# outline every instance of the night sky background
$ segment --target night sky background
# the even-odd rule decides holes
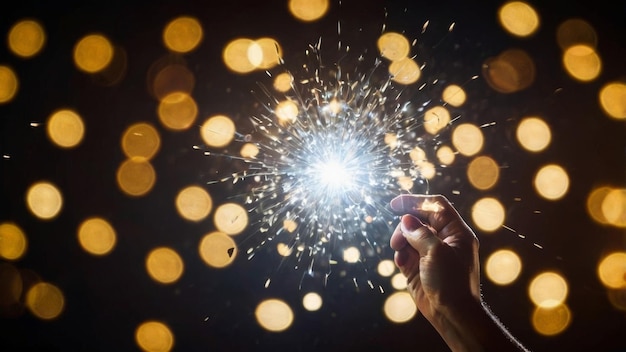
[[[626,2],[572,1],[531,2],[541,17],[541,28],[530,38],[517,38],[505,33],[495,18],[500,1],[354,1],[331,2],[331,9],[322,19],[309,23],[300,22],[288,12],[286,1],[228,1],[40,2],[21,1],[4,4],[0,21],[0,35],[5,36],[15,22],[25,17],[39,19],[48,37],[41,54],[27,60],[13,55],[6,45],[0,45],[0,64],[12,66],[21,83],[17,96],[0,108],[0,222],[10,221],[21,226],[28,239],[28,250],[22,258],[6,263],[61,288],[66,302],[61,316],[49,321],[38,319],[25,308],[17,314],[0,316],[0,351],[115,351],[138,350],[133,334],[140,323],[151,318],[167,323],[175,337],[174,351],[321,351],[391,350],[442,351],[449,350],[433,328],[419,314],[407,323],[391,323],[382,312],[383,301],[393,291],[387,278],[367,273],[386,293],[361,285],[357,289],[350,278],[365,275],[356,268],[345,277],[331,276],[326,286],[314,286],[323,299],[322,309],[311,313],[302,308],[301,272],[277,267],[279,259],[274,251],[261,252],[249,261],[243,252],[227,269],[213,269],[204,264],[196,251],[199,238],[215,229],[210,218],[200,222],[187,222],[177,214],[173,200],[180,189],[191,183],[206,184],[212,170],[232,167],[227,160],[209,158],[191,147],[202,143],[197,128],[176,132],[160,127],[161,148],[152,162],[158,178],[149,195],[128,198],[116,185],[116,170],[125,157],[119,145],[122,132],[133,122],[148,121],[158,127],[157,100],[149,91],[148,74],[155,61],[174,56],[194,73],[195,85],[192,94],[198,105],[199,121],[218,112],[230,116],[238,126],[247,126],[248,117],[259,112],[254,92],[260,82],[271,86],[271,81],[262,70],[243,75],[230,72],[222,61],[222,48],[235,37],[273,37],[281,44],[286,65],[298,66],[308,45],[322,37],[330,60],[335,60],[337,39],[374,61],[377,39],[384,27],[419,40],[413,50],[419,61],[428,63],[419,82],[467,82],[468,101],[457,111],[461,121],[494,125],[483,130],[486,141],[483,151],[502,165],[498,186],[488,191],[475,190],[466,179],[465,168],[470,159],[460,157],[430,182],[430,192],[445,194],[468,220],[473,202],[486,195],[498,198],[506,208],[506,229],[479,235],[481,259],[499,248],[513,249],[523,260],[521,276],[510,286],[496,286],[483,276],[483,294],[490,307],[515,336],[533,351],[626,351],[626,312],[613,306],[596,272],[599,260],[609,252],[626,249],[625,229],[596,223],[584,207],[590,191],[602,185],[626,187],[626,128],[624,121],[606,117],[598,104],[598,91],[606,82],[626,79]],[[569,18],[585,18],[598,33],[597,50],[603,61],[603,71],[596,80],[586,83],[575,81],[563,70],[554,32],[560,23]],[[528,283],[537,273],[548,270],[560,272],[570,285],[567,300],[573,319],[566,331],[554,336],[543,336],[534,331],[531,320],[533,305],[527,294]],[[75,69],[71,50],[79,39],[90,32],[102,32],[124,52],[127,66],[122,79],[114,85]],[[481,75],[484,61],[509,48],[522,48],[534,59],[537,75],[530,88],[507,95],[491,89]],[[85,138],[78,147],[66,150],[54,146],[47,137],[44,123],[52,111],[65,106],[80,112],[86,127]],[[90,256],[76,241],[76,228],[84,218],[96,214],[108,219],[118,234],[114,251],[103,257]],[[181,15],[195,16],[203,26],[204,38],[197,49],[187,54],[173,54],[163,45],[162,32],[169,20]],[[174,247],[186,263],[182,277],[172,285],[157,284],[146,273],[144,260],[150,248],[163,245]],[[63,209],[57,217],[46,222],[30,214],[24,200],[27,187],[42,179],[53,181],[63,193]],[[550,122],[553,140],[546,151],[532,155],[519,147],[515,139],[515,125],[525,115],[540,115]],[[537,196],[531,181],[538,166],[552,161],[566,168],[571,179],[568,194],[556,202]],[[285,332],[266,332],[256,321],[254,311],[259,302],[270,297],[280,298],[292,307],[296,319]],[[435,84],[418,91],[419,83],[406,88],[404,95],[419,103],[439,99]],[[229,197],[229,188],[209,188],[215,204]],[[382,258],[391,259],[394,253],[383,243]],[[268,275],[273,275],[271,286],[263,287]],[[426,20],[431,21],[425,34],[420,32]]]

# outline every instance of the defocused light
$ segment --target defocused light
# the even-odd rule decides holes
[[[8,45],[10,50],[17,55],[24,58],[29,58],[39,53],[46,41],[46,34],[41,24],[33,20],[21,20],[12,26],[9,32],[8,39]]]
[[[532,152],[539,152],[545,149],[550,143],[552,138],[550,128],[544,120],[537,117],[526,117],[521,120],[517,127],[516,134],[517,139],[521,146],[525,149]]]
[[[288,7],[291,14],[297,19],[306,22],[316,21],[325,15],[329,8],[329,0],[289,0]]]
[[[184,64],[176,62],[169,56],[164,59],[159,61],[158,61],[152,65],[148,73],[148,85],[149,89],[156,99],[161,100],[166,96],[175,92],[181,92],[187,94],[191,94],[195,85],[195,79],[194,75]]]
[[[196,119],[198,112],[198,108],[194,99],[188,94],[181,92],[175,92],[167,95],[161,100],[158,109],[158,115],[160,120],[164,126],[172,130],[184,130],[190,127]]]
[[[377,45],[381,56],[391,61],[396,61],[408,57],[410,50],[410,44],[407,38],[403,35],[399,33],[393,32],[388,32],[383,34],[378,38]]]
[[[20,227],[13,223],[6,222],[4,223],[0,223],[0,258],[8,260],[18,260],[25,254],[27,247],[27,240],[26,236]]]
[[[473,221],[477,227],[486,232],[492,232],[500,228],[504,224],[505,216],[505,210],[501,202],[494,198],[487,197],[479,199],[473,206],[471,213]]]
[[[17,77],[12,69],[8,66],[0,65],[0,104],[8,102],[12,100],[17,92],[18,88],[18,81]]]
[[[561,333],[568,327],[571,322],[572,316],[571,312],[568,306],[564,304],[559,304],[558,306],[552,307],[535,307],[532,317],[533,328],[542,335],[549,336],[553,336]]]
[[[117,183],[119,188],[128,195],[133,196],[142,196],[148,193],[154,185],[156,181],[156,174],[154,169],[150,163],[143,158],[137,157],[130,158],[121,163],[117,171]]]
[[[454,162],[455,158],[455,154],[453,150],[449,146],[445,145],[441,145],[437,150],[436,155],[440,163],[444,165],[450,165]]]
[[[245,158],[253,159],[254,158],[258,155],[259,151],[259,147],[257,145],[250,143],[246,143],[241,147],[240,151],[240,155]]]
[[[602,87],[599,93],[599,100],[601,106],[608,116],[617,119],[626,119],[626,84],[619,82],[611,82]]]
[[[222,58],[226,66],[232,71],[239,74],[248,73],[256,69],[256,66],[250,62],[248,54],[249,49],[254,43],[253,39],[245,38],[238,38],[229,42],[223,50]]]
[[[560,24],[557,30],[557,41],[561,49],[564,50],[576,45],[584,45],[595,48],[597,44],[597,34],[593,27],[586,21],[582,19],[568,19]]]
[[[441,106],[434,106],[426,111],[424,114],[424,128],[429,134],[436,135],[450,123],[450,113],[445,107]]]
[[[171,50],[180,53],[188,53],[196,48],[203,38],[203,31],[200,23],[196,18],[185,16],[181,16],[169,22],[166,26],[163,33],[163,40],[166,47]]]
[[[124,132],[122,136],[121,146],[124,153],[128,158],[139,157],[148,160],[152,159],[159,149],[161,141],[158,131],[149,123],[141,122],[129,126]]]
[[[484,137],[480,128],[473,124],[469,123],[463,123],[456,126],[452,133],[452,142],[457,151],[461,154],[467,156],[472,156],[478,153],[482,149],[484,141]]]
[[[392,80],[400,84],[407,85],[414,83],[418,81],[421,75],[421,70],[418,65],[416,61],[408,57],[407,57],[394,61],[390,64],[388,70],[391,76],[392,76]]]
[[[207,119],[201,127],[200,132],[202,139],[208,146],[215,147],[226,147],[234,138],[236,130],[236,127],[232,120],[228,117],[223,115],[216,115]]]
[[[276,299],[268,299],[261,302],[257,307],[255,311],[255,316],[259,324],[265,329],[272,332],[280,332],[285,330],[290,327],[294,319],[294,315],[290,306],[282,300]]]
[[[175,202],[178,213],[185,219],[196,222],[205,219],[212,209],[212,199],[208,192],[203,188],[199,186],[188,186],[180,191],[177,196]]]
[[[216,210],[214,216],[214,224],[218,230],[229,235],[235,235],[240,233],[245,229],[248,224],[248,215],[246,209],[240,205],[235,203],[226,203],[219,206]]]
[[[498,12],[498,18],[504,29],[515,36],[526,37],[536,32],[539,26],[539,16],[533,7],[526,2],[518,1],[510,1],[501,6]]]
[[[499,165],[491,157],[485,156],[480,156],[473,159],[467,167],[467,176],[472,186],[480,190],[487,190],[493,187],[498,181],[500,173]]]
[[[528,288],[528,293],[531,300],[536,306],[547,308],[554,308],[564,303],[569,291],[568,285],[565,279],[560,275],[554,272],[543,272],[533,278]]]
[[[152,352],[166,352],[172,350],[174,343],[174,336],[168,326],[161,322],[157,321],[146,321],[138,326],[135,332],[135,340],[138,345],[143,351]]]
[[[516,253],[510,250],[499,250],[492,253],[486,260],[485,271],[488,278],[497,285],[508,285],[514,282],[520,275],[522,267],[521,259]]]
[[[231,264],[235,259],[237,255],[237,246],[234,240],[226,234],[221,232],[213,232],[204,236],[201,241],[198,248],[200,256],[207,265],[216,268],[222,268]]]
[[[602,284],[607,287],[613,289],[626,289],[626,252],[622,251],[611,253],[602,258],[597,268],[597,273]]]
[[[152,250],[148,255],[146,259],[146,268],[151,278],[160,283],[169,284],[178,280],[184,271],[184,265],[182,260],[178,253],[172,249],[167,247],[159,247]]]
[[[298,105],[294,102],[290,100],[285,100],[278,103],[275,109],[275,114],[280,124],[284,125],[295,122],[298,116],[299,108],[298,110]]]
[[[383,308],[384,314],[391,322],[398,323],[403,323],[412,319],[417,314],[417,308],[409,293],[404,291],[400,292],[394,292],[386,298]]]
[[[288,257],[292,254],[293,250],[293,248],[284,243],[277,243],[277,252],[283,257]]]
[[[458,107],[464,104],[466,100],[466,93],[463,88],[459,86],[454,84],[450,84],[443,90],[442,95],[442,100],[448,104],[453,106]]]
[[[48,182],[39,182],[32,185],[28,190],[26,196],[26,200],[29,210],[37,217],[41,219],[51,219],[58,215],[63,205],[63,199],[61,193],[56,186]]]
[[[395,271],[396,267],[393,261],[388,259],[384,260],[381,260],[377,267],[378,274],[384,277],[388,277],[392,275]]]
[[[626,289],[608,289],[607,292],[607,296],[611,304],[617,309],[622,311],[626,311]]]
[[[343,260],[348,263],[355,263],[359,261],[360,259],[360,251],[355,247],[349,247],[343,250]]]
[[[434,164],[430,162],[423,162],[419,164],[417,168],[421,176],[429,180],[433,178],[436,174],[436,169]]]
[[[596,79],[600,74],[602,67],[602,63],[598,54],[593,48],[586,45],[575,45],[568,48],[563,54],[563,64],[568,74],[575,79],[580,81],[587,82]]]
[[[65,300],[63,293],[59,288],[52,284],[44,282],[40,282],[33,285],[28,291],[26,295],[26,305],[34,316],[41,319],[46,320],[57,318],[62,312],[64,308]]]
[[[609,224],[603,213],[602,208],[603,202],[607,194],[613,190],[613,188],[604,186],[593,189],[587,197],[586,206],[587,211],[592,219],[601,224]]]
[[[407,288],[407,278],[404,274],[400,273],[398,273],[392,276],[391,283],[392,287],[397,290],[403,290]]]
[[[322,298],[318,293],[314,292],[310,292],[305,295],[304,296],[302,302],[305,309],[309,311],[316,311],[320,309],[323,303]]]
[[[534,177],[534,186],[539,195],[546,199],[553,200],[561,199],[567,192],[569,188],[569,177],[566,171],[561,166],[554,164],[550,164],[541,167]]]
[[[603,215],[607,222],[614,226],[626,228],[626,188],[615,188],[608,192],[603,199],[601,207]]]
[[[95,73],[103,70],[109,65],[114,55],[114,49],[111,43],[105,36],[98,34],[91,34],[80,39],[74,48],[74,61],[79,70],[89,73]]]
[[[283,229],[287,230],[288,232],[292,233],[297,229],[298,225],[299,224],[295,221],[291,219],[287,219],[283,221]]]
[[[93,217],[82,222],[78,229],[78,236],[79,242],[83,249],[89,253],[98,256],[108,254],[114,247],[116,243],[116,233],[110,223],[104,219],[97,217]]]
[[[291,89],[291,85],[293,81],[293,77],[291,74],[287,73],[279,73],[274,79],[274,81],[273,86],[275,90],[279,92],[283,92],[283,93],[288,91]]]
[[[264,70],[272,68],[277,65],[280,61],[282,57],[282,49],[279,43],[275,39],[266,37],[255,40],[254,44],[249,48],[258,48],[260,54],[260,58],[253,60],[250,56],[250,49],[248,53],[249,59],[254,65],[258,69],[262,69]]]
[[[533,60],[525,51],[518,49],[510,49],[503,52],[495,58],[487,59],[483,65],[483,76],[488,84],[497,91],[503,93],[513,93],[527,88],[535,81],[536,68]]]
[[[50,116],[47,123],[47,134],[51,141],[58,146],[64,148],[72,148],[78,145],[83,140],[85,129],[82,119],[75,111],[65,109],[57,111]]]

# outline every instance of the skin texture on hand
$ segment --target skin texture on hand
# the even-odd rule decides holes
[[[394,198],[390,203],[391,210],[402,217],[390,239],[390,247],[396,251],[394,259],[396,264],[407,278],[408,290],[415,302],[418,309],[435,328],[453,351],[525,351],[524,347],[516,341],[500,323],[481,300],[480,291],[479,243],[477,237],[448,200],[440,195],[413,195],[405,194]]]

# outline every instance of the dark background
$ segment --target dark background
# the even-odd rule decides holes
[[[63,314],[53,321],[41,321],[27,312],[0,320],[0,349],[9,351],[48,350],[122,351],[136,349],[134,329],[147,318],[165,321],[175,335],[175,351],[280,351],[399,350],[444,351],[448,348],[421,315],[404,324],[393,324],[384,317],[381,305],[392,290],[387,278],[373,277],[387,292],[354,286],[350,280],[334,277],[320,291],[325,303],[317,313],[301,309],[302,291],[298,289],[301,272],[279,271],[268,289],[262,286],[278,262],[275,254],[259,255],[249,262],[242,254],[231,267],[220,270],[207,268],[197,254],[197,242],[214,227],[210,220],[193,224],[180,219],[172,203],[178,191],[191,182],[207,182],[209,168],[228,168],[190,148],[201,141],[195,128],[180,133],[161,129],[161,149],[153,162],[158,182],[147,196],[129,199],[115,185],[115,173],[124,156],[119,145],[122,132],[133,122],[149,121],[159,126],[156,110],[158,102],[148,91],[147,73],[153,62],[169,54],[160,39],[165,24],[178,15],[193,15],[203,24],[204,40],[196,51],[181,56],[196,78],[193,95],[199,107],[199,119],[221,112],[240,122],[258,109],[252,93],[258,81],[270,82],[262,71],[240,76],[229,72],[221,60],[221,51],[232,38],[274,36],[282,46],[287,64],[300,61],[308,44],[327,39],[330,60],[338,38],[358,52],[375,53],[375,42],[383,27],[418,39],[417,60],[428,64],[420,81],[461,83],[482,72],[481,63],[508,48],[524,48],[535,61],[538,76],[530,88],[514,94],[495,93],[480,77],[467,86],[468,100],[458,111],[462,121],[497,124],[485,130],[485,152],[504,165],[498,185],[487,193],[472,189],[464,174],[468,160],[460,158],[431,183],[431,192],[446,194],[468,219],[472,203],[486,195],[498,197],[507,209],[506,225],[525,235],[525,240],[505,229],[480,237],[482,258],[499,248],[512,248],[523,258],[523,272],[513,285],[501,287],[483,279],[483,293],[490,306],[512,333],[534,351],[626,351],[626,313],[612,307],[596,273],[597,263],[607,252],[626,248],[625,230],[596,224],[585,211],[585,201],[592,189],[601,185],[625,186],[626,139],[624,122],[607,118],[598,105],[597,93],[605,82],[626,79],[626,4],[622,2],[563,1],[533,2],[542,20],[540,30],[530,38],[515,38],[505,33],[495,19],[500,1],[352,1],[332,2],[329,14],[314,23],[301,23],[288,14],[286,1],[230,1],[72,2],[15,2],[0,15],[0,34],[5,36],[15,22],[27,16],[40,20],[48,37],[42,53],[28,60],[17,58],[4,45],[0,46],[0,63],[12,66],[20,81],[20,89],[14,101],[0,106],[0,152],[11,157],[0,160],[0,221],[16,222],[26,233],[29,243],[27,255],[12,264],[59,286],[67,299]],[[590,83],[575,82],[563,71],[555,35],[558,24],[573,17],[586,19],[598,31],[598,51],[604,63],[602,75]],[[545,269],[560,272],[568,281],[570,291],[566,301],[574,316],[571,325],[560,335],[545,338],[533,330],[530,318],[534,307],[527,294],[528,282]],[[90,32],[102,32],[126,52],[128,68],[122,81],[110,87],[75,69],[71,54],[76,41]],[[63,151],[48,140],[44,126],[32,127],[31,122],[44,123],[51,112],[61,107],[71,107],[82,113],[87,131],[81,146]],[[118,242],[112,253],[100,259],[84,253],[76,240],[76,229],[81,220],[96,213],[108,219],[116,229]],[[185,262],[185,273],[175,285],[158,285],[146,275],[144,262],[147,251],[162,244],[175,247]],[[64,195],[63,212],[52,221],[40,221],[28,212],[23,196],[30,185],[44,178],[56,183]],[[553,135],[551,146],[543,153],[531,155],[516,145],[514,129],[520,118],[530,114],[540,115],[550,123]],[[571,183],[568,195],[556,202],[539,198],[530,182],[536,169],[547,162],[559,163],[568,171]],[[275,296],[288,302],[296,314],[293,325],[283,333],[268,333],[255,322],[254,311],[260,300]],[[407,89],[408,95],[418,103],[440,98],[430,84],[425,90]],[[229,194],[212,191],[216,203]],[[420,34],[424,21],[431,20],[427,32]],[[337,20],[342,22],[341,39],[337,34]],[[451,22],[456,22],[454,32],[446,34]],[[388,247],[382,255],[393,258]]]

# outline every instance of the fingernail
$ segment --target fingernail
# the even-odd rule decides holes
[[[409,233],[413,232],[421,227],[426,225],[418,218],[410,215],[404,215],[401,220],[401,225],[403,232],[407,232]]]
[[[402,210],[402,200],[400,196],[398,196],[396,197],[390,201],[390,208],[394,211],[398,211]]]

